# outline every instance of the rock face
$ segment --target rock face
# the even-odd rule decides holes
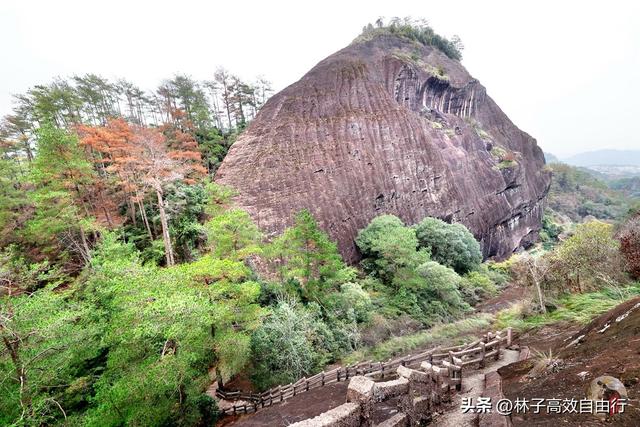
[[[467,72],[461,64],[434,48],[392,35],[379,35],[370,40],[355,43],[323,60],[301,79],[271,98],[248,128],[233,146],[218,171],[216,181],[238,190],[237,204],[248,211],[261,229],[270,234],[280,232],[291,223],[296,213],[305,208],[310,210],[333,239],[347,260],[354,262],[360,258],[353,239],[375,216],[392,213],[410,225],[430,216],[465,224],[481,243],[485,257],[502,258],[534,239],[541,226],[544,199],[550,185],[550,173],[544,170],[544,156],[534,139],[516,127],[486,93],[485,88]]]

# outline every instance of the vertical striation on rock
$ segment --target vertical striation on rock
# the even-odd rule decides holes
[[[533,138],[517,128],[486,93],[485,88],[467,72],[461,64],[434,48],[393,35],[379,35],[370,40],[354,43],[320,62],[300,80],[272,97],[231,149],[218,171],[216,181],[238,190],[237,204],[248,211],[260,227],[268,233],[278,233],[291,224],[295,213],[305,208],[310,210],[333,239],[347,260],[354,262],[360,258],[354,242],[355,234],[379,214],[394,214],[410,225],[430,216],[465,224],[481,243],[485,257],[502,258],[534,239],[541,226],[544,200],[550,184],[550,174],[545,171],[543,154]]]

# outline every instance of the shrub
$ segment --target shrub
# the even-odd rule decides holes
[[[373,219],[367,227],[359,232],[356,238],[356,243],[364,257],[363,265],[365,269],[378,277],[386,284],[398,289],[402,284],[415,278],[413,273],[418,266],[428,260],[429,256],[427,251],[417,251],[418,241],[414,230],[404,225],[400,219],[392,215],[383,215]]]
[[[553,267],[548,274],[557,291],[563,292],[569,290],[581,292],[588,289],[595,289],[624,281],[624,278],[621,274],[623,262],[619,251],[620,243],[613,238],[613,229],[611,225],[596,220],[576,226],[574,234],[563,242],[552,252],[545,256]]]
[[[441,319],[452,320],[459,314],[465,311],[470,307],[462,300],[459,290],[462,280],[453,270],[436,262],[430,261],[419,266],[417,272],[424,280],[424,284],[417,292],[423,311],[432,321]],[[437,315],[436,319],[432,319],[432,315]],[[423,305],[428,302],[428,306]]]
[[[478,267],[482,260],[482,255],[479,244],[465,226],[461,224],[449,224],[439,219],[427,217],[414,227],[420,247],[426,248],[430,250],[432,259],[444,265],[452,268],[461,275]]]
[[[294,381],[305,375],[310,374],[317,366],[317,356],[313,346],[314,336],[317,332],[313,317],[305,310],[292,302],[281,301],[272,313],[254,333],[251,340],[251,345],[254,363],[254,381],[261,388],[266,388],[275,384],[283,384]]]
[[[473,305],[485,298],[495,295],[498,290],[496,284],[489,276],[488,271],[486,272],[473,271],[468,273],[462,278],[461,285],[461,291],[466,302]]]

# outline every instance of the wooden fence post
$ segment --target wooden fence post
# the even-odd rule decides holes
[[[280,402],[284,401],[283,400],[283,393],[281,391],[281,385],[279,385],[278,388],[278,393],[280,397]]]
[[[512,343],[512,329],[513,328],[509,327],[507,329],[507,347],[510,347]]]
[[[325,384],[325,372],[323,371],[321,375],[321,385],[324,386]]]
[[[486,351],[484,342],[481,342],[480,344],[481,356],[480,360],[479,365],[480,368],[484,368],[484,363]]]

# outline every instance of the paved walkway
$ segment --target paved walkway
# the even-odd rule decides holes
[[[477,414],[469,413],[462,413],[461,408],[462,398],[472,398],[475,403],[478,397],[482,396],[484,389],[484,382],[485,374],[498,370],[501,367],[518,361],[519,351],[503,349],[501,352],[501,358],[483,369],[474,371],[465,376],[465,372],[463,372],[463,380],[462,391],[455,394],[452,399],[451,408],[442,414],[434,418],[434,425],[441,427],[468,427],[477,425]]]

